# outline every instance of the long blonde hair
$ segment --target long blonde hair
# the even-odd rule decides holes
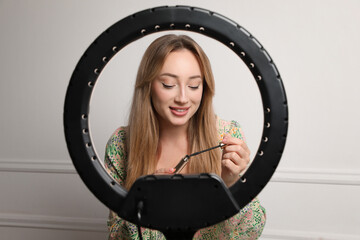
[[[136,179],[140,176],[155,173],[157,162],[157,153],[159,141],[159,123],[154,109],[151,102],[151,86],[153,81],[157,78],[160,71],[168,54],[177,50],[186,49],[192,52],[196,57],[199,63],[203,76],[204,85],[202,98],[200,106],[198,110],[190,120],[188,130],[188,140],[190,153],[198,151],[214,146],[218,144],[218,137],[215,114],[213,109],[212,100],[214,95],[215,85],[210,63],[206,55],[199,45],[192,39],[189,36],[169,34],[158,38],[150,44],[143,56],[138,70],[127,130],[127,148],[128,158],[125,184],[125,188],[129,189]],[[215,173],[220,175],[221,171],[220,154],[220,150],[215,150],[201,154],[192,158],[188,165],[188,172],[194,174],[207,172]]]

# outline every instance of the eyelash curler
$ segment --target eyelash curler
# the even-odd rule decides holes
[[[226,145],[225,144],[221,142],[219,145],[212,147],[198,152],[192,153],[194,154],[187,155],[181,159],[179,163],[175,166],[175,174],[180,173],[180,172],[186,165],[189,161],[189,159],[193,156],[195,156],[202,153],[218,148],[222,148]]]

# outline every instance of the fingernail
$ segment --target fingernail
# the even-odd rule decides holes
[[[174,173],[176,169],[174,168],[170,168],[170,172]]]

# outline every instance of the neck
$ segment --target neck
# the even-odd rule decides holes
[[[187,153],[188,145],[188,124],[187,124],[183,126],[177,126],[162,124],[160,122],[159,127],[159,131],[160,129],[159,136],[159,141],[160,149],[163,147],[174,147],[182,149],[186,151]]]
[[[188,127],[187,125],[185,126],[160,126],[160,131],[159,135],[160,141],[167,141],[174,142],[183,141],[185,138],[187,141],[187,131]]]

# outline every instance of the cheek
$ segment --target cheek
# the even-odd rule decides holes
[[[152,90],[151,96],[154,107],[157,109],[162,105],[167,103],[169,100],[170,96],[169,95],[168,97],[169,93],[165,92],[158,88],[154,87]]]
[[[201,103],[203,92],[203,90],[196,92],[196,94],[194,94],[193,98],[193,102],[194,102],[199,105]]]

